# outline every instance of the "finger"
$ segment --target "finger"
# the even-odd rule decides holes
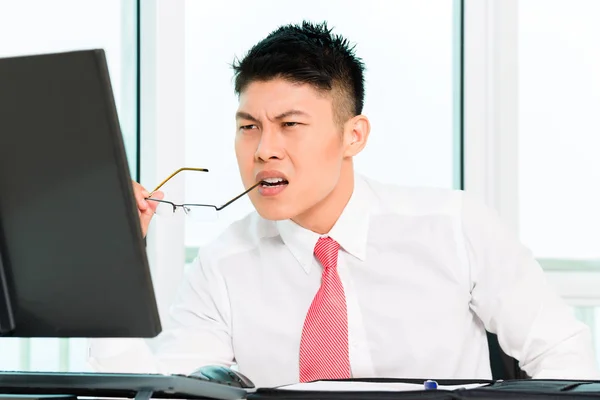
[[[156,210],[160,203],[152,201],[148,201],[148,203],[149,207],[147,211],[150,211],[152,214],[156,212]]]
[[[148,202],[143,198],[138,198],[137,202],[138,208],[140,211],[145,212],[147,209],[148,211],[149,206]]]
[[[152,194],[152,198],[155,198],[160,200],[164,199],[164,192],[160,191],[157,191]]]
[[[150,214],[148,215],[153,215],[156,211],[157,207],[159,206],[159,202],[149,200],[147,203],[148,203],[148,208],[143,212]]]
[[[143,234],[145,236],[146,234],[151,221],[154,214],[151,209],[148,209],[144,212],[140,212],[140,223]]]
[[[134,193],[136,200],[137,205],[138,207],[141,211],[145,211],[148,207],[148,202],[144,199],[148,197],[148,193],[141,185],[137,184],[138,185],[134,185]]]
[[[155,212],[157,208],[160,204],[159,202],[151,201],[147,201],[149,209],[153,212]],[[159,191],[152,193],[151,199],[162,200],[164,197],[164,193],[160,191]]]
[[[140,219],[144,224],[148,224],[154,215],[154,212],[149,208],[145,211],[140,213]]]

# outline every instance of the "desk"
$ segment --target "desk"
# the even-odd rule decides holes
[[[63,395],[59,400],[74,400],[78,396],[109,398],[120,398],[127,397],[146,400],[153,398],[184,399],[213,399],[234,400],[238,399],[259,400],[270,400],[291,399],[295,400],[338,399],[364,400],[375,399],[541,399],[574,399],[591,398],[600,399],[600,381],[544,380],[511,380],[503,381],[461,380],[436,380],[439,385],[448,386],[465,385],[473,383],[481,383],[486,385],[473,389],[400,391],[306,391],[260,388],[254,392],[247,392],[241,389],[181,376],[147,375],[141,374],[39,373],[8,373],[0,372],[0,400],[3,395]],[[425,379],[355,379],[349,381],[393,383],[399,382],[421,384]]]
[[[591,398],[600,399],[600,381],[543,380],[524,379],[520,380],[499,381],[495,382],[488,381],[485,385],[474,389],[406,391],[402,392],[382,391],[359,392],[355,391],[295,391],[262,388],[247,396],[247,400],[279,400],[283,399],[302,400],[332,400],[349,399],[353,400],[408,399],[527,399],[574,399]],[[435,380],[441,385],[448,386],[487,382],[472,380]],[[415,379],[368,379],[363,381],[378,382],[392,382],[421,383],[425,380]]]
[[[27,400],[27,395],[65,395],[108,398],[135,398],[135,400],[149,400],[153,398],[178,399],[209,399],[236,400],[246,397],[246,391],[242,389],[178,375],[142,374],[80,373],[34,372],[0,372],[0,400],[3,395],[18,395],[25,396],[20,400]]]

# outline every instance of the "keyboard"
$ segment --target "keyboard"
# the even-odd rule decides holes
[[[243,389],[202,380],[193,377],[178,375],[94,373],[22,372],[0,372],[0,394],[21,395],[72,395],[76,396],[133,398],[137,400],[147,400],[151,398],[192,399],[212,399],[229,400],[244,399],[248,393]]]

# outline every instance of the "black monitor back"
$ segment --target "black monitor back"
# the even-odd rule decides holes
[[[0,59],[0,335],[23,337],[155,337],[161,328],[127,162],[104,53],[101,49]]]

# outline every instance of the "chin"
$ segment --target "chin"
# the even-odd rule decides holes
[[[276,221],[290,219],[296,216],[299,212],[295,212],[292,208],[288,207],[283,207],[280,205],[273,202],[263,201],[257,200],[259,201],[252,200],[254,207],[258,213],[261,217],[267,220]]]
[[[260,207],[255,207],[259,215],[263,218],[267,220],[276,221],[290,219],[294,217],[294,214],[290,212],[286,212],[282,210],[280,210],[275,207],[270,207],[267,205]]]

